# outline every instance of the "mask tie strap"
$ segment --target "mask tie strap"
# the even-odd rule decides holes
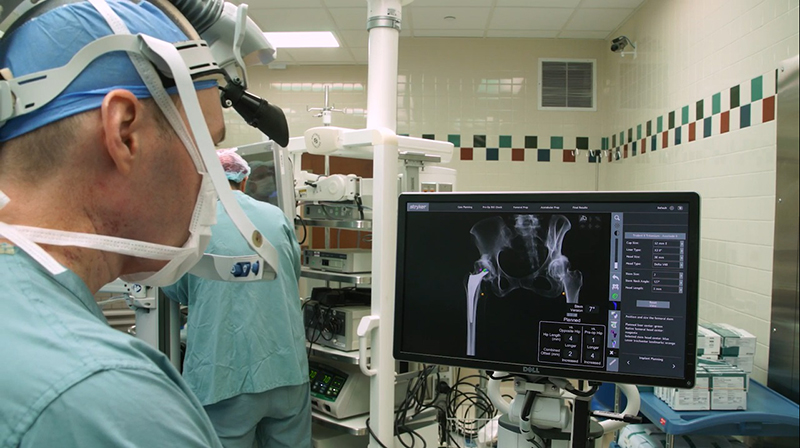
[[[47,270],[52,275],[58,275],[66,271],[66,268],[59,263],[49,254],[42,248],[32,241],[25,237],[12,226],[0,221],[0,235],[6,238],[26,253],[35,261]]]

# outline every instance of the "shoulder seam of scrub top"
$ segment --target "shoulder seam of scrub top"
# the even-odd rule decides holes
[[[18,422],[11,429],[10,437],[1,444],[15,446],[33,425],[39,416],[63,394],[76,385],[96,374],[111,371],[143,371],[156,375],[161,374],[166,376],[162,370],[155,365],[151,366],[146,363],[138,361],[108,359],[98,363],[83,364],[68,375],[62,377],[57,383],[51,384],[49,388],[35,400],[32,406],[23,413],[17,417]]]

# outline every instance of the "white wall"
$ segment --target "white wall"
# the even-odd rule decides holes
[[[603,94],[609,109],[603,128],[612,148],[612,163],[604,163],[600,171],[600,188],[611,190],[696,190],[702,197],[702,228],[700,301],[700,321],[727,322],[744,328],[759,337],[754,378],[766,382],[770,325],[772,258],[775,190],[775,121],[770,119],[775,93],[775,75],[780,61],[798,53],[798,1],[770,0],[650,0],[615,34],[626,35],[638,43],[636,60],[604,52]],[[660,116],[669,146],[663,147],[664,132],[656,135],[656,152],[646,128],[650,120],[652,133],[657,134]],[[669,112],[675,112],[676,129],[669,130]],[[688,106],[688,123],[683,125],[683,113]],[[676,132],[681,133],[681,145],[675,145]],[[622,150],[621,160],[616,160],[615,149]],[[736,88],[739,92],[739,107],[735,107]],[[750,115],[750,126],[741,117]],[[730,125],[726,133],[723,125],[726,120]],[[697,114],[700,99],[702,119]],[[693,127],[695,141],[689,142]],[[634,137],[628,142],[629,129]],[[633,156],[634,143],[638,154]],[[625,141],[620,143],[620,131]]]

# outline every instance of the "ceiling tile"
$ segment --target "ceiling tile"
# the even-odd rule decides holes
[[[581,4],[581,8],[627,8],[632,9],[637,7],[645,1],[643,0],[583,0],[583,3]]]
[[[368,47],[369,34],[365,29],[360,31],[350,30],[337,32],[337,36],[341,38],[340,43],[341,43],[350,47]]]
[[[364,64],[368,63],[368,47],[352,47],[350,49],[354,56],[357,63]]]
[[[467,7],[492,7],[492,0],[415,0],[405,8],[409,7],[412,9],[419,7],[454,7],[458,8]],[[457,8],[454,12],[458,12]]]
[[[450,30],[483,29],[486,27],[487,18],[491,9],[489,8],[426,8],[420,8],[411,9],[414,32],[421,29],[430,30]],[[444,20],[445,16],[454,16],[456,20]]]
[[[487,37],[505,38],[556,38],[559,32],[556,30],[539,30],[541,31],[533,30],[489,30],[487,33]]]
[[[565,30],[558,34],[558,38],[577,39],[606,39],[608,36],[610,31],[591,31],[569,30]]]
[[[284,8],[307,8],[305,7],[318,8],[321,6],[320,0],[274,0],[264,1],[235,1],[236,4],[244,3],[248,3],[248,10]]]
[[[573,8],[579,5],[582,0],[497,0],[497,7],[543,7],[566,8]]]
[[[632,9],[589,9],[579,8],[564,29],[569,30],[592,31],[600,31],[605,30],[609,32],[617,28],[624,20],[630,16],[633,11]]]
[[[351,64],[355,62],[355,61],[347,48],[324,48],[322,49],[300,48],[291,50],[291,57],[298,63],[336,63]]]
[[[362,7],[366,8],[366,0],[322,0],[326,6],[331,7]],[[317,0],[318,4],[321,0]]]
[[[334,25],[325,11],[319,8],[314,9],[310,8],[294,8],[290,9],[276,9],[264,10],[264,9],[249,11],[248,16],[254,20],[260,27],[264,31],[325,31],[334,29]]]
[[[367,9],[366,6],[362,8],[334,8],[328,9],[333,17],[336,24],[341,30],[366,30],[367,18]]]
[[[489,28],[494,30],[509,29],[552,30],[560,30],[564,25],[572,13],[573,9],[541,8],[501,8],[496,8],[491,22]]]
[[[424,30],[414,30],[414,36],[417,37],[483,37],[485,31],[481,29],[471,30],[430,30],[426,29]]]

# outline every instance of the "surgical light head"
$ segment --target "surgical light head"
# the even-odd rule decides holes
[[[237,148],[231,148],[227,149],[218,150],[217,154],[221,163],[227,179],[238,184],[250,176],[251,169],[247,162],[237,153]]]

